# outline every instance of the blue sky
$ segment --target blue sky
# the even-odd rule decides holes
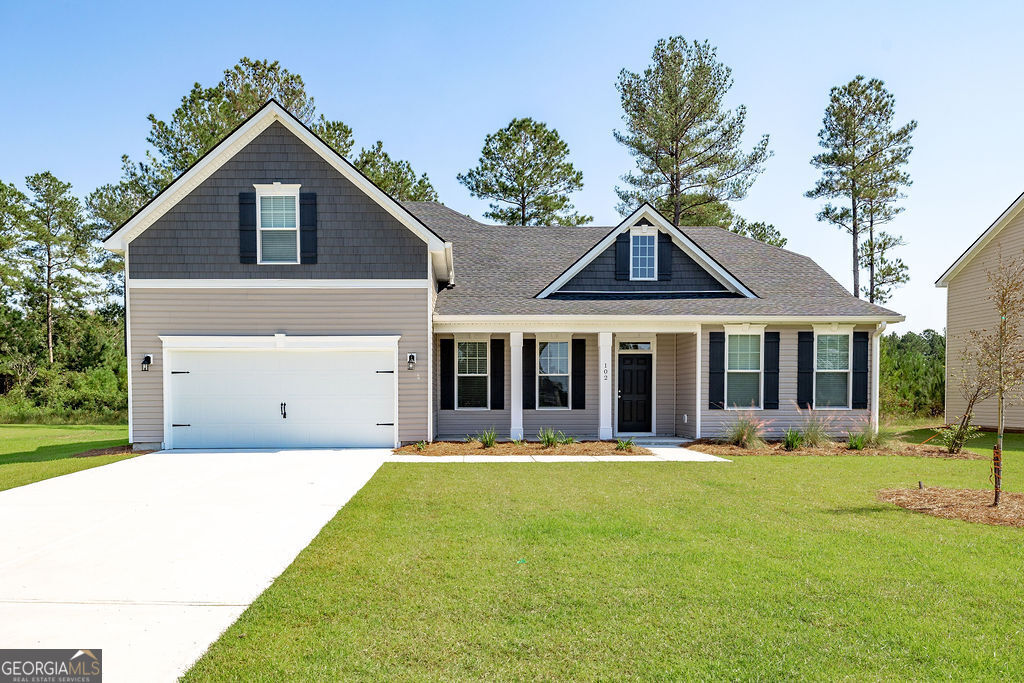
[[[532,116],[558,128],[586,182],[574,202],[598,224],[618,223],[614,187],[633,162],[610,134],[621,122],[614,82],[620,68],[643,69],[656,39],[673,34],[712,41],[736,78],[728,103],[748,107],[748,145],[769,132],[774,156],[737,212],[749,219],[773,222],[790,240],[790,248],[812,256],[844,284],[850,285],[849,236],[814,220],[818,204],[802,196],[818,177],[807,161],[818,151],[816,138],[830,87],[861,73],[882,78],[897,98],[897,118],[919,120],[909,171],[914,179],[904,214],[891,227],[909,242],[900,253],[911,269],[911,280],[888,305],[909,317],[899,329],[943,328],[945,296],[932,282],[1024,188],[1018,161],[1024,153],[1024,137],[1016,131],[1024,93],[1017,85],[1023,58],[1018,46],[1024,7],[1016,3],[941,3],[839,3],[683,2],[616,3],[547,2],[507,3],[236,3],[3,3],[0,7],[3,106],[0,110],[0,180],[21,182],[26,174],[47,169],[72,182],[80,195],[118,176],[121,153],[142,157],[150,114],[166,117],[195,80],[209,85],[242,56],[275,59],[302,75],[321,112],[352,125],[359,146],[381,139],[386,149],[428,173],[445,204],[479,218],[487,205],[471,198],[454,177],[475,163],[484,137],[516,116]]]

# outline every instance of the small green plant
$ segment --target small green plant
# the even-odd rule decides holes
[[[577,442],[575,437],[565,435],[561,430],[557,433],[559,445],[571,444]]]
[[[764,446],[763,432],[767,423],[748,414],[740,413],[726,433],[725,442],[746,449],[757,449]]]
[[[512,444],[518,447],[523,446],[525,442],[524,441],[523,439],[512,439]]]
[[[847,447],[850,450],[863,450],[867,444],[867,435],[862,431],[857,432],[848,432]]]
[[[804,437],[799,430],[795,429],[792,427],[788,427],[784,433],[783,446],[786,451],[794,451],[800,449],[804,443]]]
[[[546,427],[540,429],[537,436],[543,447],[547,448],[558,445],[558,437],[556,433],[553,429]]]
[[[427,444],[427,442],[422,440],[415,443],[415,446],[417,450],[422,451],[426,448]]]
[[[496,442],[496,433],[493,427],[477,433],[475,439],[481,443],[482,448],[490,448],[494,446]]]
[[[974,425],[970,424],[970,415],[965,419],[962,418],[959,422],[948,425],[939,430],[937,438],[938,442],[944,446],[950,454],[957,454],[961,452],[967,442],[977,437],[980,432],[979,428]]]
[[[632,437],[624,439],[617,439],[616,450],[619,451],[632,451],[635,444],[635,440]]]

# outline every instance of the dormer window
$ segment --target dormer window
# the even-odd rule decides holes
[[[634,229],[630,234],[630,281],[657,280],[657,231],[653,229]]]
[[[300,259],[298,218],[300,185],[287,185],[278,183],[263,185],[255,185],[257,193],[257,263],[262,264],[298,264]]]

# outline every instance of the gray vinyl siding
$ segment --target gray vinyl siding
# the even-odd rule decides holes
[[[966,408],[966,402],[960,394],[959,376],[962,366],[962,355],[969,338],[968,333],[972,330],[995,330],[998,323],[998,316],[989,298],[988,272],[996,268],[1000,254],[1007,259],[1020,255],[1024,249],[1024,213],[1010,222],[949,281],[947,289],[947,330],[945,419],[948,423],[958,420]],[[993,398],[975,404],[973,423],[994,429],[997,424],[997,400]],[[1024,429],[1024,402],[1010,400],[1005,407],[1004,423],[1006,428],[1017,430]]]
[[[284,332],[289,335],[400,335],[399,359],[412,352],[425,361],[428,355],[427,309],[429,292],[426,288],[412,289],[143,289],[129,288],[131,350],[133,442],[150,444],[163,442],[163,368],[160,335],[267,335]],[[399,438],[404,442],[424,440],[428,434],[428,362],[422,362],[411,372],[400,363],[398,371],[398,404]],[[154,356],[151,371],[142,372],[139,361],[146,353]]]
[[[511,369],[509,334],[494,334],[490,339],[504,339],[504,400],[505,410],[436,410],[436,433],[438,438],[446,440],[461,439],[468,435],[474,435],[483,430],[493,428],[501,439],[508,439],[510,434],[511,407],[511,385],[509,380]],[[435,367],[434,376],[434,405],[440,407],[440,361],[439,342],[441,338],[454,339],[452,334],[436,335],[433,355]]]
[[[588,291],[649,292],[680,291],[727,291],[725,287],[688,255],[673,244],[672,279],[664,281],[632,281],[615,279],[615,245],[614,243],[560,288],[559,292]]]
[[[524,436],[528,439],[535,439],[539,430],[546,427],[564,431],[566,434],[579,437],[596,438],[599,426],[599,387],[597,334],[585,334],[573,335],[573,339],[582,338],[586,340],[586,358],[585,369],[586,379],[585,408],[570,410],[523,410],[523,422]],[[528,338],[532,335],[524,335]]]
[[[867,424],[871,417],[870,402],[872,397],[871,378],[871,354],[869,351],[869,381],[868,394],[869,408],[865,410],[835,410],[799,411],[796,406],[797,390],[797,350],[798,332],[811,327],[783,326],[767,326],[764,331],[778,331],[780,335],[779,386],[779,410],[740,411],[732,410],[712,410],[708,408],[709,348],[709,331],[723,331],[722,326],[704,326],[702,330],[701,373],[702,377],[701,400],[701,437],[706,438],[720,438],[740,414],[751,415],[766,422],[765,435],[773,438],[780,437],[789,426],[799,428],[810,412],[830,420],[830,430],[834,435],[843,436],[849,431],[860,429]],[[872,326],[855,327],[859,331],[872,331]]]
[[[697,334],[677,334],[676,339],[676,400],[675,433],[680,436],[691,438],[695,436],[697,409],[696,408],[696,368],[695,370],[697,338]]]
[[[427,245],[281,124],[275,122],[131,242],[131,277],[136,278],[276,278],[360,279],[367,278],[427,278]],[[301,192],[317,193],[318,239],[318,263],[302,265],[260,265],[239,263],[239,192],[254,192],[253,185],[276,182],[286,184],[301,183]]]

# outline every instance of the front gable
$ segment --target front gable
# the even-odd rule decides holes
[[[645,203],[538,294],[537,298],[570,298],[593,297],[604,298],[625,297],[688,298],[755,297],[754,293],[653,208]],[[655,272],[648,273],[648,277],[638,277],[632,266],[631,254],[637,253],[630,236],[634,235],[647,237],[647,253],[654,249]]]

